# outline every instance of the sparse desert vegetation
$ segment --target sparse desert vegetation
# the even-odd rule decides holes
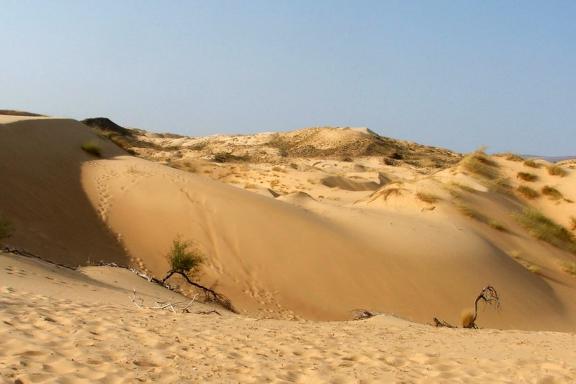
[[[491,180],[498,178],[499,176],[498,164],[493,160],[485,153],[483,149],[480,149],[468,155],[462,159],[461,164],[465,170],[475,175]]]
[[[543,165],[539,163],[534,160],[530,160],[532,159],[528,160],[525,160],[523,164],[528,167],[535,168],[541,168],[542,166]]]
[[[561,192],[557,189],[553,187],[549,186],[544,186],[541,191],[542,194],[549,197],[554,200],[558,200],[563,198],[563,196]]]
[[[557,247],[565,249],[571,252],[576,252],[576,241],[573,235],[564,227],[556,223],[535,209],[529,208],[525,208],[517,217],[521,224],[523,224],[532,235],[539,239],[549,243]]]
[[[565,262],[563,265],[563,271],[571,275],[576,276],[576,262],[572,261],[568,262]]]
[[[418,199],[422,201],[427,203],[432,204],[439,202],[441,199],[440,197],[434,194],[425,192],[417,192],[416,195]]]
[[[101,157],[102,155],[102,149],[100,145],[97,142],[93,141],[89,141],[82,144],[81,149],[86,152],[96,157]]]
[[[477,210],[471,207],[461,204],[457,205],[457,209],[464,215],[487,225],[496,230],[504,232],[508,230],[504,225],[497,221],[488,217]]]
[[[567,175],[567,171],[563,168],[560,166],[556,165],[552,165],[548,167],[547,168],[548,172],[550,175],[564,177]]]
[[[520,185],[519,187],[518,185],[517,191],[523,196],[529,199],[534,199],[539,197],[540,193],[534,189],[528,186],[524,185]]]
[[[518,172],[516,177],[524,181],[531,182],[538,180],[538,176],[534,174],[525,172]]]
[[[521,156],[516,154],[510,153],[505,156],[506,160],[520,162],[525,160],[524,157]]]

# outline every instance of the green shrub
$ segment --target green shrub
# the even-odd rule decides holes
[[[559,166],[555,165],[552,165],[547,168],[550,175],[563,177],[567,175],[567,171],[563,168]]]
[[[102,156],[102,152],[101,148],[99,144],[93,141],[90,141],[83,144],[82,144],[81,148],[86,152],[92,155],[97,157],[101,157]]]
[[[193,274],[197,272],[203,262],[203,257],[197,249],[188,249],[192,246],[190,243],[179,239],[175,239],[168,254],[169,262],[170,260],[171,271],[186,274]]]
[[[12,235],[13,229],[12,223],[6,218],[2,215],[0,213],[0,244],[4,239],[8,238]]]
[[[525,208],[517,217],[520,223],[534,236],[539,239],[549,243],[557,247],[576,253],[576,240],[572,234],[564,227],[556,223],[535,209]]]
[[[538,178],[538,176],[534,174],[525,172],[518,172],[517,174],[517,178],[518,178],[525,181],[532,182],[537,180]]]
[[[548,186],[544,186],[541,191],[542,193],[543,194],[555,200],[559,200],[559,199],[563,198],[563,197],[562,193],[555,188],[553,187]]]
[[[523,195],[525,197],[529,199],[534,199],[539,197],[541,195],[537,191],[527,186],[521,185],[517,188],[517,191]]]

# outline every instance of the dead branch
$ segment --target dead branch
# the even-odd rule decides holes
[[[479,302],[484,302],[490,305],[495,304],[499,309],[500,305],[500,298],[497,292],[493,286],[489,285],[484,287],[480,293],[476,298],[474,302],[474,312],[470,316],[463,320],[462,328],[478,329],[476,322],[478,315],[478,306]],[[448,323],[435,317],[433,319],[435,327],[440,327],[457,328]]]

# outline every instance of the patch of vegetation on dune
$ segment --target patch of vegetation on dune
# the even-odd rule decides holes
[[[525,197],[529,199],[534,199],[539,197],[540,193],[532,188],[524,185],[520,185],[517,189],[517,191]]]
[[[93,141],[88,141],[90,142],[86,142],[81,145],[81,149],[90,154],[96,157],[101,157],[102,155],[102,151],[101,146],[97,143]]]
[[[538,178],[538,176],[534,174],[525,172],[518,172],[517,174],[517,178],[521,179],[521,180],[529,182],[533,182],[537,180]]]
[[[525,208],[521,213],[516,216],[519,222],[535,237],[557,247],[571,252],[576,253],[576,239],[570,231],[564,227],[558,224],[537,210],[530,208]]]
[[[457,205],[457,209],[464,215],[489,226],[494,229],[502,232],[506,232],[507,230],[505,226],[499,222],[495,220],[488,217],[477,210],[468,206],[464,205]]]
[[[548,172],[550,175],[563,177],[567,175],[567,171],[563,168],[561,166],[553,165],[552,165],[547,168]]]
[[[473,174],[489,180],[495,180],[500,176],[498,164],[487,155],[484,151],[484,149],[480,149],[476,151],[471,153],[464,157],[460,163],[463,168],[467,171]]]
[[[545,195],[549,197],[554,200],[558,200],[563,198],[563,196],[561,192],[557,189],[553,187],[549,186],[544,186],[541,191],[543,195]]]

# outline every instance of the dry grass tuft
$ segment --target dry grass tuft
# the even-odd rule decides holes
[[[547,168],[550,175],[563,177],[567,175],[567,171],[563,168],[559,166],[555,165],[552,165]]]
[[[544,186],[541,191],[542,193],[543,194],[549,197],[554,200],[558,200],[563,198],[563,197],[562,193],[555,188],[553,187],[548,186]]]
[[[526,160],[525,162],[524,160],[524,165],[533,168],[541,168],[542,166],[542,164],[535,162],[537,161],[531,160]]]
[[[497,221],[492,219],[488,217],[476,210],[470,207],[463,205],[458,205],[457,207],[460,212],[464,215],[485,224],[490,226],[490,227],[499,231],[506,232],[507,230],[505,226]]]
[[[539,197],[540,193],[537,191],[527,186],[521,185],[517,188],[517,191],[523,195],[525,197],[529,199],[534,199]]]
[[[574,276],[576,276],[576,262],[572,261],[571,261],[563,264],[563,271]]]
[[[419,192],[416,194],[417,198],[424,202],[428,203],[433,204],[441,200],[441,198],[436,195],[429,193],[423,192]]]
[[[535,209],[525,208],[517,217],[520,223],[535,237],[559,248],[567,250],[576,254],[576,238],[564,227],[556,223]]]
[[[572,231],[576,231],[576,217],[571,216],[570,219],[570,228]]]
[[[525,172],[518,172],[517,174],[517,178],[529,182],[533,182],[537,180],[538,178],[538,176],[534,174]]]
[[[498,164],[487,155],[483,150],[484,149],[480,149],[467,155],[460,163],[466,171],[481,177],[491,180],[498,178],[499,176]]]
[[[526,160],[521,156],[516,154],[510,153],[506,155],[506,160],[520,162]]]
[[[462,312],[460,318],[462,327],[465,328],[470,328],[473,326],[474,322],[474,315],[472,310],[471,309],[467,309]]]

